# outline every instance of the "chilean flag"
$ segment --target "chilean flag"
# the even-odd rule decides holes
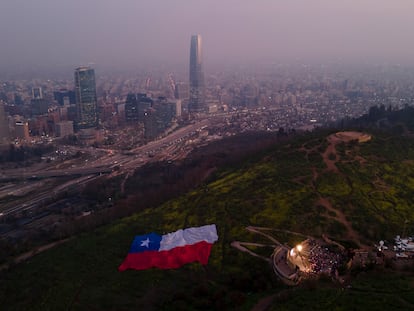
[[[198,227],[194,227],[180,230],[170,233],[161,236],[155,233],[151,233],[144,235],[136,236],[133,241],[128,255],[118,269],[120,271],[124,271],[128,269],[142,270],[154,267],[162,269],[168,269],[177,268],[187,263],[193,262],[197,261],[204,265],[208,264],[208,260],[211,250],[212,244],[218,240],[217,230],[215,224]]]

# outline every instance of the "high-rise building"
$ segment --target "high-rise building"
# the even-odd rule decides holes
[[[56,123],[56,136],[59,137],[63,137],[74,134],[73,133],[73,121],[63,121]]]
[[[154,104],[154,108],[156,109],[156,113],[160,127],[161,130],[164,130],[171,125],[173,119],[177,118],[178,114],[177,109],[177,100],[168,100],[167,98],[163,97],[158,97]]]
[[[75,92],[71,90],[62,89],[57,91],[56,91],[52,94],[54,94],[54,98],[58,103],[61,106],[67,105],[71,105],[76,103],[76,99]]]
[[[4,107],[3,101],[0,100],[0,145],[9,143],[10,137],[10,135],[8,123],[8,119],[5,112]]]
[[[14,104],[20,106],[24,105],[24,100],[23,100],[21,95],[16,93],[14,95]]]
[[[153,100],[145,94],[141,93],[136,94],[132,93],[128,93],[125,105],[125,116],[126,122],[143,122],[144,118],[144,114],[147,110],[153,106]]]
[[[93,68],[87,67],[80,67],[75,70],[75,83],[76,105],[77,116],[76,117],[76,129],[89,129],[97,127],[98,123],[98,118],[97,97],[96,92],[95,73]]]
[[[31,103],[30,108],[31,106],[31,112],[32,116],[36,115],[40,115],[47,114],[49,109],[49,104],[47,100],[42,98],[33,98],[32,100],[31,98]]]
[[[190,56],[190,65],[189,80],[190,84],[189,95],[189,102],[188,109],[190,113],[202,112],[206,110],[205,103],[205,85],[203,68],[202,61],[202,44],[200,35],[194,35],[191,37]]]
[[[42,88],[40,87],[35,87],[33,88],[32,89],[32,99],[43,99],[43,95]]]
[[[125,118],[127,122],[135,122],[139,120],[138,111],[138,104],[137,97],[135,93],[129,93],[127,96],[125,103]]]
[[[15,138],[28,141],[30,137],[29,134],[29,127],[28,122],[27,122],[20,121],[15,123]]]
[[[150,107],[144,114],[144,121],[143,119],[144,127],[144,137],[149,140],[152,140],[156,138],[160,133],[159,124],[157,116],[157,112],[154,108]]]

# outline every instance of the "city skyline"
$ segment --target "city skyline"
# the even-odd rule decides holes
[[[1,0],[0,13],[0,191],[0,304],[11,310],[95,309],[102,310],[280,310],[406,310],[414,306],[414,229],[414,56],[414,41],[406,35],[413,26],[414,0],[291,0],[197,0],[70,0]]]
[[[200,33],[206,40],[204,61],[210,69],[210,64],[247,64],[279,62],[323,62],[338,61],[348,63],[377,63],[386,62],[413,65],[414,61],[410,53],[414,48],[414,42],[407,37],[407,29],[411,29],[414,25],[410,12],[414,11],[414,2],[402,0],[390,1],[356,0],[337,2],[325,0],[283,2],[264,0],[258,2],[222,1],[199,1],[195,3],[179,0],[168,2],[157,0],[144,0],[140,1],[124,0],[122,4],[107,0],[73,1],[58,2],[50,0],[40,0],[35,3],[5,0],[0,5],[0,37],[3,43],[0,71],[78,67],[80,64],[119,69],[168,64],[188,67],[188,38],[194,33]]]

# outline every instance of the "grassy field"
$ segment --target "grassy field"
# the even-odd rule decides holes
[[[0,275],[0,309],[11,310],[249,310],[260,298],[276,294],[273,310],[351,310],[407,310],[414,307],[414,277],[407,272],[402,276],[388,270],[366,272],[354,275],[351,288],[343,289],[329,282],[309,283],[295,289],[288,289],[279,282],[266,262],[238,251],[229,245],[233,241],[264,242],[262,237],[246,232],[245,227],[251,225],[296,231],[315,236],[325,233],[342,241],[356,234],[362,244],[371,245],[381,239],[390,239],[401,232],[404,220],[412,227],[414,220],[413,198],[414,188],[414,139],[375,133],[371,141],[363,144],[343,143],[336,146],[336,154],[330,154],[329,159],[335,159],[336,171],[328,170],[323,155],[328,146],[326,131],[301,136],[275,146],[261,157],[252,159],[235,167],[221,169],[203,186],[151,210],[147,210],[77,237],[66,243],[36,256]],[[126,254],[134,235],[151,232],[166,233],[185,227],[216,223],[220,240],[214,245],[209,264],[205,267],[193,263],[176,270],[155,270],[118,272],[117,268]],[[329,206],[318,204],[321,198],[329,202]]]
[[[397,310],[412,310],[414,306],[414,301],[413,276],[402,275],[391,271],[378,273],[362,273],[356,277],[349,288],[336,288],[326,281],[317,283],[309,284],[300,288],[286,291],[280,293],[273,302],[273,308],[270,310],[327,310]]]

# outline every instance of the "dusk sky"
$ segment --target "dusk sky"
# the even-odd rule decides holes
[[[16,65],[44,67],[48,68],[93,63],[103,67],[114,66],[128,67],[149,65],[160,63],[188,66],[190,35],[198,33],[202,35],[205,64],[238,63],[292,62],[298,60],[305,62],[326,62],[340,60],[347,62],[384,62],[414,65],[414,0],[261,0],[66,0],[0,0],[0,36],[1,42],[0,69]]]

